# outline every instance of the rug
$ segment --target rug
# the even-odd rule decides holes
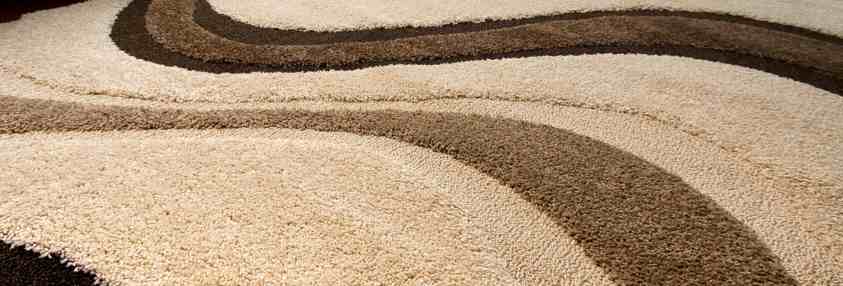
[[[835,285],[843,283],[843,4],[833,0],[729,1],[365,0],[89,0],[81,3],[37,4],[0,23],[0,231],[0,285]]]

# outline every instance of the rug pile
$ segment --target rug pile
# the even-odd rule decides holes
[[[0,29],[0,285],[832,285],[843,284],[843,18],[843,3],[831,0],[732,1],[360,0],[92,0],[10,17]]]

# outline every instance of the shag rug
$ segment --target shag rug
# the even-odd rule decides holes
[[[6,7],[0,29],[0,285],[579,285],[843,285],[843,2],[832,0],[725,1],[371,0],[90,0]]]

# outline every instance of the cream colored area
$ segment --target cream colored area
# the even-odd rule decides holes
[[[446,98],[481,98],[512,101],[528,101],[636,114],[653,118],[736,152],[744,159],[779,170],[785,175],[799,180],[829,182],[843,186],[843,150],[837,147],[843,140],[843,102],[840,96],[800,83],[747,68],[677,57],[632,55],[605,55],[549,57],[480,61],[428,66],[395,65],[352,71],[334,71],[301,73],[212,74],[162,66],[136,59],[119,51],[108,36],[111,22],[128,0],[112,1],[94,0],[77,5],[29,15],[21,21],[0,26],[0,71],[13,80],[0,83],[3,94],[26,95],[18,90],[24,81],[75,94],[134,98],[189,103],[175,106],[194,106],[197,102],[251,104],[300,100],[362,101],[418,101]],[[75,29],[63,29],[71,22]]]
[[[6,241],[34,243],[39,250],[61,251],[84,266],[95,270],[104,280],[121,285],[255,285],[274,283],[297,285],[367,285],[373,281],[393,285],[611,285],[607,278],[553,222],[498,182],[441,154],[385,139],[344,134],[285,130],[162,131],[10,136],[0,136],[0,157],[6,171],[0,173],[0,232]]]
[[[206,0],[220,13],[256,26],[286,29],[300,29],[320,31],[355,30],[385,27],[400,27],[404,26],[427,27],[463,22],[478,22],[486,20],[514,19],[576,12],[637,9],[662,9],[686,11],[702,11],[736,15],[808,28],[843,36],[843,2],[834,0],[753,0],[749,1],[717,0],[698,1],[690,0],[580,0],[576,1],[554,0],[340,0],[253,0],[249,1],[227,0]]]

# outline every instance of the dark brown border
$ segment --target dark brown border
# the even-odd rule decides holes
[[[11,245],[0,241],[0,285],[9,286],[72,286],[95,285],[96,279],[96,275],[90,272],[76,271],[62,262],[63,258],[55,253],[48,258],[42,257],[37,253],[33,251],[27,250],[22,246],[13,248]]]
[[[99,106],[0,96],[0,134],[35,132],[186,129],[279,128],[351,133],[393,139],[445,154],[505,184],[556,222],[584,249],[585,253],[621,285],[797,285],[779,261],[753,231],[717,205],[714,201],[690,187],[678,177],[635,156],[598,141],[557,128],[507,119],[465,114],[389,111],[331,111],[315,112],[299,110],[232,110],[198,111]],[[25,260],[11,260],[12,263],[30,263]]]
[[[83,2],[87,0],[31,0],[27,1],[17,0],[4,0],[0,2],[0,23],[11,22],[20,19],[22,15],[33,12],[61,7]]]

